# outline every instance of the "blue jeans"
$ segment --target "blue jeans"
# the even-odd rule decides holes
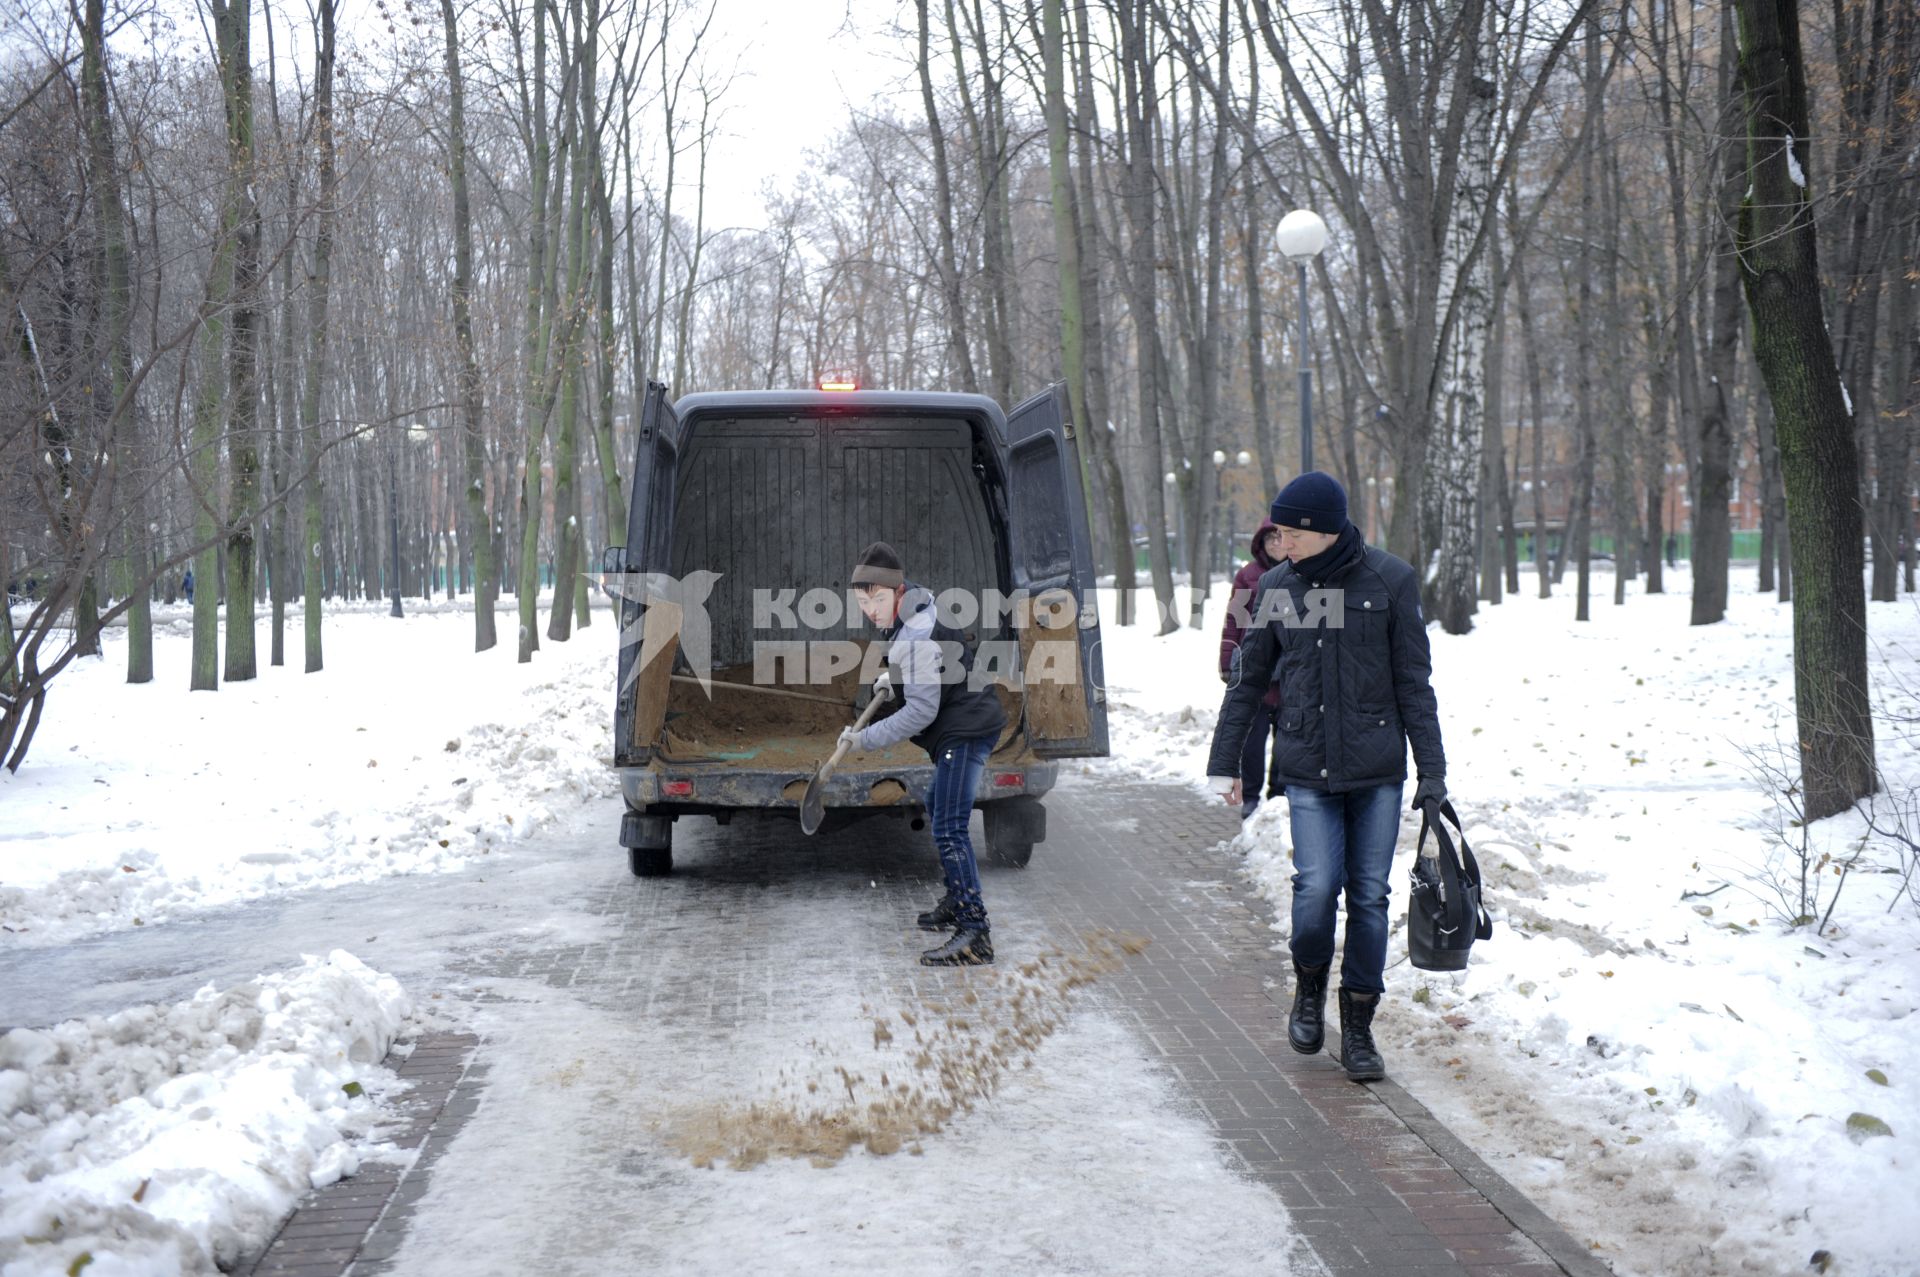
[[[998,734],[944,743],[936,757],[932,781],[925,801],[945,880],[947,897],[954,902],[959,927],[985,929],[988,925],[969,828],[974,800],[989,756]]]
[[[1290,785],[1288,791],[1294,858],[1291,953],[1296,963],[1304,967],[1329,966],[1333,955],[1337,899],[1345,890],[1347,918],[1340,987],[1363,993],[1382,993],[1388,926],[1389,878],[1401,815],[1402,784],[1395,783],[1335,794]]]
[[[1275,708],[1262,703],[1258,708],[1250,726],[1241,757],[1241,774],[1243,789],[1242,819],[1254,813],[1264,795],[1268,779],[1267,754],[1267,741],[1274,722]]]

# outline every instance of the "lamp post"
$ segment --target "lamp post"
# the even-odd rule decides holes
[[[397,464],[399,445],[390,438],[388,448],[389,472],[389,508],[391,583],[391,606],[389,616],[397,618],[404,617],[401,596],[398,522],[398,499]],[[405,437],[406,428],[402,425],[398,428],[401,439]]]
[[[1283,217],[1277,228],[1276,239],[1281,252],[1297,266],[1299,291],[1299,334],[1298,338],[1301,464],[1302,473],[1313,470],[1312,451],[1311,379],[1308,350],[1307,264],[1324,249],[1328,238],[1328,230],[1323,220],[1310,210],[1296,209]]]
[[[1179,561],[1178,546],[1179,513],[1178,506],[1178,476],[1171,470],[1164,473],[1163,480],[1165,492],[1164,502],[1167,513],[1165,530],[1169,541],[1169,559],[1177,567]]]
[[[1213,507],[1210,520],[1209,555],[1214,570],[1221,570],[1223,531],[1221,527],[1219,513],[1222,502],[1222,478],[1228,455],[1222,450],[1216,449],[1210,454],[1215,473],[1215,486],[1213,492]]]

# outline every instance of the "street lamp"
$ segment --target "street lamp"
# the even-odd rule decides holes
[[[1166,513],[1166,531],[1169,542],[1169,556],[1176,565],[1179,561],[1178,546],[1178,536],[1179,522],[1177,502],[1178,488],[1178,477],[1174,471],[1170,470],[1164,473],[1165,497],[1163,503]]]
[[[397,465],[399,445],[390,439],[387,450],[389,463],[389,510],[391,581],[391,605],[389,615],[396,618],[404,617],[401,596],[398,519],[398,496]],[[406,427],[401,424],[398,429],[401,438],[405,437]]]
[[[1298,340],[1301,451],[1301,467],[1303,473],[1313,470],[1312,455],[1311,377],[1307,348],[1308,334],[1307,264],[1325,248],[1328,237],[1328,227],[1317,214],[1305,209],[1297,209],[1284,216],[1277,227],[1276,239],[1281,252],[1297,266],[1299,290],[1299,335]]]
[[[1211,459],[1216,475],[1213,493],[1213,500],[1208,519],[1209,537],[1208,542],[1209,558],[1212,566],[1209,570],[1220,570],[1222,531],[1220,527],[1219,512],[1221,501],[1222,475],[1228,456],[1223,450],[1216,449],[1211,454]]]

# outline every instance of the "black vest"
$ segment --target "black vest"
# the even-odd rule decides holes
[[[943,623],[935,616],[931,636],[942,652],[944,680],[940,687],[939,708],[933,721],[910,739],[936,760],[942,747],[954,741],[990,736],[997,738],[1008,722],[991,685],[971,689],[970,682],[976,651],[963,632]],[[873,720],[889,717],[904,707],[904,685],[889,652],[889,667],[895,671],[895,695]],[[898,616],[893,627],[880,633],[891,644],[903,626]],[[962,669],[962,676],[956,679],[950,676],[956,659]]]

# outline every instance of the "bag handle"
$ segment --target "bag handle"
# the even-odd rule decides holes
[[[1437,842],[1436,858],[1439,866],[1438,892],[1442,905],[1455,896],[1472,901],[1475,911],[1475,938],[1488,940],[1491,936],[1491,919],[1478,895],[1469,895],[1465,889],[1469,880],[1476,889],[1484,887],[1478,865],[1465,836],[1462,824],[1450,801],[1429,799],[1422,807],[1423,822],[1416,849],[1417,854],[1424,856],[1427,833],[1431,830]],[[1446,826],[1450,821],[1455,833],[1450,836]]]

